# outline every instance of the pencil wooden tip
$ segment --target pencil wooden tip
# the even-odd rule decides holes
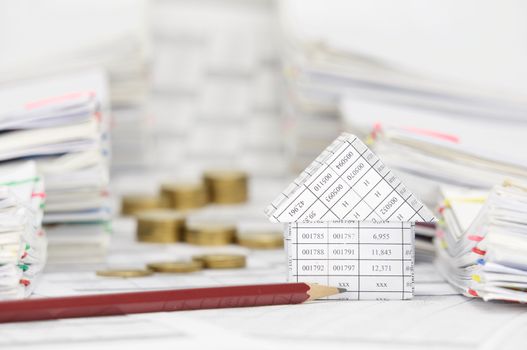
[[[345,292],[348,291],[344,288],[339,288],[323,285],[315,284],[311,284],[307,283],[310,288],[307,292],[309,296],[308,300],[313,300],[333,295]]]

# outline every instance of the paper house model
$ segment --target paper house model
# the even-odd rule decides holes
[[[344,133],[339,137],[288,187],[267,207],[266,213],[271,221],[285,223],[285,242],[288,258],[288,279],[292,282],[311,282],[345,288],[349,291],[335,297],[341,299],[412,299],[414,287],[414,222],[434,222],[435,218],[429,209],[422,204],[360,139],[353,135]]]

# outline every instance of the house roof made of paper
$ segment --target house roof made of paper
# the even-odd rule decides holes
[[[278,222],[363,221],[379,222],[386,221],[411,222],[432,222],[437,221],[431,211],[415,196],[411,193],[394,173],[355,135],[343,133],[329,146],[268,206],[265,212],[271,221]]]

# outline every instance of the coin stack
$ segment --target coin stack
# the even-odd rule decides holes
[[[259,218],[257,219],[249,219],[237,222],[237,235],[236,240],[239,245],[252,249],[274,249],[283,248],[283,234],[280,225],[273,224]]]
[[[157,209],[137,214],[137,237],[138,241],[154,243],[172,243],[182,240],[185,228],[185,220],[181,213],[173,210],[165,209]]]
[[[102,277],[110,277],[129,278],[144,277],[152,275],[154,273],[150,270],[146,269],[110,269],[104,270],[96,271],[96,275]]]
[[[246,265],[246,258],[244,255],[234,254],[209,254],[205,255],[201,255],[193,256],[191,260],[203,263],[204,268],[211,269],[221,269],[240,268],[244,268]]]
[[[232,225],[220,223],[195,223],[187,225],[185,236],[185,241],[190,244],[211,246],[226,245],[233,243],[236,235],[236,227]]]
[[[217,204],[234,204],[246,202],[248,197],[248,176],[246,172],[233,170],[229,171],[206,171],[203,176],[208,193],[210,201]]]
[[[200,261],[176,261],[172,262],[161,262],[151,263],[147,265],[147,268],[152,271],[162,273],[187,273],[194,272],[202,270],[204,264]]]
[[[184,210],[200,208],[204,206],[208,203],[208,199],[206,187],[201,181],[197,183],[169,183],[161,185],[161,198],[163,206],[179,210]]]
[[[242,246],[253,249],[275,249],[283,247],[283,236],[281,233],[273,232],[258,232],[260,233],[255,233],[240,235],[237,236],[237,243]]]
[[[160,200],[157,196],[147,195],[128,195],[122,197],[122,204],[121,211],[124,216],[134,215],[139,212],[153,209],[160,208],[161,204]]]

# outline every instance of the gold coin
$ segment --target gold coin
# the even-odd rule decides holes
[[[147,265],[149,269],[156,272],[167,273],[186,273],[198,271],[203,268],[203,263],[199,261],[176,261],[172,262],[163,262],[151,263]]]
[[[256,249],[270,249],[283,248],[284,243],[283,239],[283,235],[280,233],[273,233],[263,232],[261,233],[255,233],[240,235],[237,236],[237,243],[242,246],[249,248]]]
[[[205,268],[212,269],[221,269],[238,268],[242,268],[246,266],[246,258],[244,255],[234,254],[207,254],[203,255],[192,256],[192,260],[202,262]]]
[[[201,183],[175,183],[163,184],[161,187],[161,196],[163,204],[166,207],[182,210],[199,208],[205,206],[208,202],[208,196],[205,184],[200,182]]]
[[[160,198],[156,196],[146,195],[127,195],[122,197],[121,210],[122,215],[134,215],[141,211],[149,210],[159,208],[161,204]]]
[[[152,275],[153,273],[152,271],[144,269],[107,269],[109,270],[104,270],[96,271],[96,276],[107,277],[132,278],[137,277],[142,277]]]
[[[215,246],[220,245],[227,245],[233,243],[236,235],[236,227],[232,225],[217,223],[219,224],[198,224],[188,225],[185,235],[185,241],[190,244]]]
[[[183,215],[177,211],[166,209],[156,209],[158,210],[145,211],[137,214],[137,239],[142,242],[159,243],[171,243],[181,241],[183,236],[185,227],[185,220]]]
[[[248,197],[248,176],[246,172],[235,170],[218,170],[214,171],[206,171],[203,176],[208,193],[211,202],[218,204],[233,204],[246,202]]]

